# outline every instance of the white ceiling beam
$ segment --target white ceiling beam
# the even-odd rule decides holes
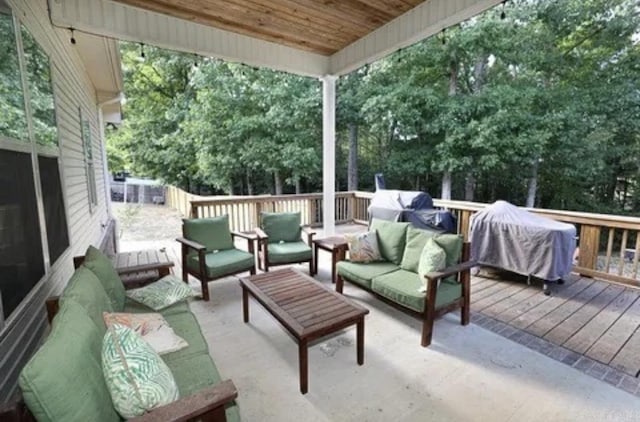
[[[406,47],[440,32],[443,29],[468,19],[502,2],[502,0],[427,0],[419,5],[343,49],[330,57],[329,74],[341,75],[351,72],[366,64],[371,63],[399,49]]]
[[[128,41],[139,42],[164,48],[256,66],[269,68],[307,76],[317,77],[327,74],[329,57],[304,51],[220,29],[107,0],[49,0],[51,19],[56,26],[70,27],[93,34]]]

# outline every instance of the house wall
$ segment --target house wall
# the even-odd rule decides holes
[[[7,0],[15,16],[19,18],[50,57],[59,136],[62,186],[64,195],[69,231],[70,246],[47,271],[45,276],[9,318],[0,332],[0,404],[8,401],[17,391],[17,380],[20,370],[40,344],[48,329],[44,305],[45,298],[60,293],[73,271],[72,256],[83,254],[89,244],[105,246],[112,245],[113,226],[108,213],[103,170],[103,145],[98,123],[98,111],[96,94],[81,60],[70,41],[69,31],[52,27],[48,13],[46,0]],[[87,179],[82,142],[79,107],[81,107],[83,118],[89,120],[93,150],[93,160],[95,169],[98,205],[90,209]]]

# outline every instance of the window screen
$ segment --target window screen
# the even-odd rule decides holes
[[[39,163],[40,179],[42,190],[46,227],[48,245],[51,264],[52,266],[58,258],[66,249],[69,245],[68,231],[58,163],[57,158],[53,158],[38,156]]]
[[[0,150],[0,187],[0,255],[0,292],[4,317],[7,318],[23,299],[44,275],[44,264],[31,159],[29,154],[10,151]]]

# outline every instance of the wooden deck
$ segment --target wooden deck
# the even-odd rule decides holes
[[[491,318],[611,367],[635,377],[640,370],[640,290],[621,286],[594,279],[572,276],[562,285],[551,285],[552,296],[544,296],[539,284],[527,285],[526,280],[511,275],[505,278],[505,273],[488,273],[483,270],[479,276],[472,277],[471,311]]]

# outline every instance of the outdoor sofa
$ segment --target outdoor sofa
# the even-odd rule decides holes
[[[455,309],[461,308],[461,324],[466,326],[469,322],[470,294],[470,270],[475,264],[469,260],[469,243],[464,243],[461,235],[445,234],[415,228],[408,223],[395,222],[373,219],[369,230],[376,231],[382,260],[365,263],[342,260],[337,263],[336,291],[342,293],[345,280],[373,293],[376,297],[423,320],[421,344],[425,348],[431,343],[434,319]],[[446,268],[440,271],[427,274],[424,280],[418,276],[418,266],[422,250],[430,237],[446,252]],[[426,284],[426,292],[422,292],[420,288]]]
[[[103,312],[149,313],[157,312],[126,297],[123,285],[113,282],[113,276],[118,277],[105,255],[99,255],[98,262],[87,259],[73,274],[60,298],[52,298],[47,301],[47,312],[52,325],[50,334],[21,372],[19,380],[21,397],[9,405],[0,407],[0,420],[4,422],[21,421],[120,421],[120,417],[115,411],[104,378],[101,362],[101,347],[106,328],[103,319]],[[156,408],[133,420],[142,421],[184,421],[188,420],[217,421],[240,421],[238,408],[234,401],[238,392],[231,380],[223,381],[210,355],[206,341],[187,301],[181,301],[160,311],[175,333],[187,341],[189,347],[160,356],[173,373],[179,392],[179,399],[171,404]]]

